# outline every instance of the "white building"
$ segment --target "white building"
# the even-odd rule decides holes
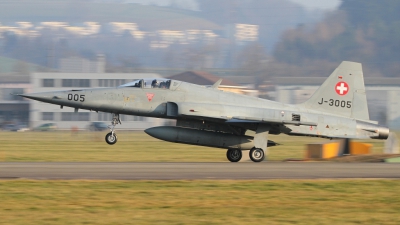
[[[210,30],[186,30],[186,39],[188,43],[193,43],[201,40],[207,43],[214,43],[218,37],[219,36],[212,31]]]
[[[258,25],[244,24],[235,24],[235,28],[236,32],[235,33],[236,41],[241,42],[246,42],[257,41],[258,39],[259,27]]]
[[[110,23],[113,32],[118,34],[121,35],[126,31],[139,31],[138,26],[136,23],[120,22],[112,22]]]
[[[19,26],[15,27],[17,26],[5,26],[0,23],[0,39],[5,33],[10,32],[14,34],[19,36],[23,36],[31,38],[37,37],[39,36],[39,32],[35,30],[33,30],[33,26],[31,23],[27,22],[19,22],[15,23]]]
[[[42,22],[40,23],[43,28],[45,28],[50,29],[54,31],[61,30],[64,28],[69,26],[69,24],[65,22],[59,22],[53,21],[51,22]]]
[[[99,54],[96,61],[92,61],[81,57],[72,57],[64,58],[60,59],[59,64],[59,71],[63,73],[104,73],[106,64],[105,56],[101,54]]]
[[[99,23],[95,22],[86,22],[85,21],[84,26],[68,26],[64,28],[67,31],[72,34],[80,36],[86,36],[98,34],[100,30],[101,26]]]
[[[31,77],[31,82],[32,92],[43,92],[61,90],[70,90],[76,88],[114,87],[118,86],[136,79],[147,78],[161,78],[160,74],[150,73],[136,73],[132,74],[124,73],[68,73],[34,73]],[[44,123],[55,123],[61,129],[69,129],[72,127],[78,127],[80,130],[86,128],[90,121],[104,121],[107,125],[111,123],[111,113],[91,112],[87,110],[80,110],[75,113],[73,108],[67,107],[60,108],[60,106],[31,100],[30,104],[30,119],[31,127],[35,127]],[[116,129],[133,129],[142,130],[154,126],[161,125],[166,121],[162,119],[141,117],[133,116],[121,115],[122,125],[118,125]]]
[[[186,35],[184,31],[174,30],[159,30],[158,29],[157,34],[161,40],[161,41],[165,42],[169,44],[178,43],[182,44],[186,44]]]

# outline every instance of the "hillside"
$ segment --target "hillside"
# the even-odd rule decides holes
[[[26,75],[27,73],[40,71],[44,71],[48,70],[46,68],[39,65],[34,64],[10,58],[0,56],[0,73],[17,73]]]
[[[32,22],[55,21],[78,23],[89,21],[104,23],[109,22],[133,22],[138,24],[140,28],[145,30],[172,29],[177,29],[181,30],[190,29],[199,29],[220,30],[220,26],[206,19],[199,17],[196,12],[162,7],[131,4],[94,3],[76,0],[69,1],[65,0],[20,0],[16,1],[0,0],[0,23],[9,22],[25,21]]]
[[[374,1],[376,0],[343,0],[339,10],[327,16],[325,20],[312,27],[302,26],[286,31],[283,35],[281,40],[278,44],[274,53],[275,62],[274,66],[280,65],[281,68],[290,69],[292,72],[297,71],[296,75],[317,76],[321,76],[314,67],[325,67],[327,71],[331,70],[342,61],[346,60],[359,62],[363,63],[365,76],[375,76],[396,77],[400,77],[400,67],[399,63],[400,59],[400,1],[390,0]],[[287,74],[291,74],[289,70]]]

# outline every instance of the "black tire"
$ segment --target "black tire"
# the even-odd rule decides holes
[[[260,148],[254,148],[250,150],[249,155],[250,159],[254,162],[260,162],[264,160],[265,159],[265,155],[264,151]]]
[[[227,153],[226,155],[229,161],[232,162],[237,162],[241,160],[242,156],[242,151],[239,149],[228,149]]]
[[[112,145],[116,143],[117,141],[117,135],[116,135],[111,132],[109,133],[105,136],[105,141],[110,145]]]

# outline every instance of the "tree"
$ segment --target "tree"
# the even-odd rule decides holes
[[[263,46],[261,44],[257,43],[251,43],[247,45],[246,45],[238,55],[237,60],[237,65],[239,65],[239,69],[245,73],[242,75],[255,76],[262,76],[266,75],[267,71],[268,57]]]
[[[282,63],[287,63],[300,66],[312,61],[316,62],[322,60],[338,63],[344,60],[355,61],[363,63],[365,70],[371,72],[376,76],[398,76],[400,72],[397,65],[400,60],[400,15],[398,12],[400,9],[400,1],[390,0],[379,1],[369,0],[343,0],[340,10],[329,15],[324,20],[313,27],[300,27],[288,31],[284,33],[274,52],[274,56],[276,60]]]
[[[369,25],[378,23],[391,24],[396,21],[400,21],[400,2],[397,0],[382,0],[378,1],[372,0],[342,0],[342,4],[340,5],[339,10],[342,10],[347,13],[349,21],[354,27],[359,27],[368,28]]]

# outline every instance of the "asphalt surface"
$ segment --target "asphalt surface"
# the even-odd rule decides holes
[[[284,163],[278,162],[248,163],[137,163],[65,163],[23,162],[19,163],[11,162],[0,163],[0,179],[60,179],[64,180],[77,179],[108,180],[172,180],[195,179],[326,179],[349,178],[400,178],[400,164],[370,163],[322,163],[288,162]]]

